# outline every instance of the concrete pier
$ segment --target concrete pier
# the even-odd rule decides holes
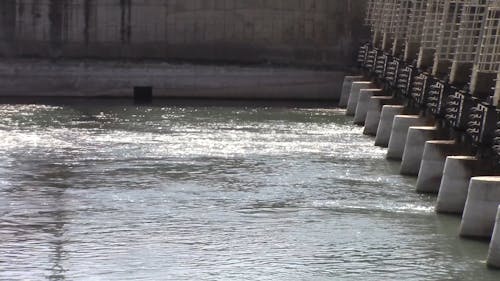
[[[498,207],[500,204],[500,177],[490,177],[472,177],[469,187],[469,190],[460,227],[460,236],[465,237],[488,239],[492,237],[493,232],[497,215]]]
[[[375,146],[387,147],[389,143],[395,116],[402,114],[406,108],[402,105],[384,105],[381,112],[379,125],[378,125],[375,142]]]
[[[479,176],[481,172],[479,168],[481,165],[480,161],[475,157],[471,156],[449,156],[446,160],[436,206],[436,212],[441,213],[462,214],[464,209],[465,203],[467,198],[468,190],[471,178],[475,176]]]
[[[382,109],[384,105],[390,104],[394,102],[394,98],[391,96],[372,96],[369,101],[368,108],[364,125],[365,125],[364,129],[363,134],[368,135],[376,136],[381,118]]]
[[[352,86],[347,105],[346,114],[346,115],[350,116],[354,116],[355,114],[359,98],[359,94],[361,89],[365,89],[374,88],[375,86],[372,82],[368,81],[358,81],[352,83]]]
[[[395,115],[389,142],[387,154],[386,158],[393,160],[402,160],[403,155],[408,133],[409,128],[413,126],[419,126],[426,125],[426,119],[418,115]]]
[[[433,193],[438,194],[442,179],[445,162],[447,157],[458,153],[458,149],[455,141],[436,140],[426,142],[416,186],[416,191],[422,193]]]
[[[420,126],[418,127],[410,127],[408,131],[406,142],[404,149],[400,171],[402,175],[418,176],[422,159],[424,148],[427,141],[435,139],[438,133],[437,127],[431,126]]]
[[[354,122],[354,124],[363,126],[365,123],[367,113],[369,108],[369,104],[371,97],[378,95],[382,95],[383,91],[382,89],[361,89],[359,95],[358,103],[356,109],[353,122]]]
[[[500,205],[497,212],[497,213],[494,230],[493,233],[490,243],[487,261],[487,265],[492,268],[495,268],[500,269]]]
[[[363,76],[345,76],[342,87],[342,90],[338,106],[341,108],[346,108],[347,106],[348,101],[349,97],[352,87],[353,82],[359,81],[363,79]]]

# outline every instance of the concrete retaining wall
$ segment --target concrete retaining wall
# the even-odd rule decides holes
[[[133,97],[133,86],[152,86],[154,97],[189,98],[264,99],[338,100],[339,99],[343,73],[336,72],[286,68],[199,65],[183,64],[174,64],[147,62],[139,62],[67,61],[53,62],[44,60],[22,59],[0,61],[0,96],[18,97],[23,96],[38,96],[97,97],[101,96],[118,97]]]
[[[362,0],[174,0],[1,0],[0,5],[0,55],[6,57],[79,58],[116,59],[171,59],[245,62],[271,62],[323,65],[344,69],[351,65],[360,39],[368,37],[362,23],[366,1]]]

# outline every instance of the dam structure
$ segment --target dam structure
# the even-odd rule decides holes
[[[349,105],[356,110],[354,124],[365,124],[365,134],[376,136],[376,145],[388,148],[387,159],[401,161],[400,174],[417,177],[415,192],[437,194],[436,212],[461,216],[461,224],[457,234],[465,238],[484,239],[491,240],[487,264],[492,267],[500,268],[500,228],[497,211],[500,204],[500,114],[499,108],[500,92],[500,0],[370,0],[368,5],[365,23],[371,29],[371,40],[360,47],[358,61],[360,69],[359,76],[345,77],[342,96],[349,101]],[[363,122],[356,121],[356,117],[367,120]]]
[[[434,251],[449,240],[447,234],[434,212],[461,218],[455,234],[466,241],[489,241],[489,251],[483,253],[490,268],[500,268],[500,0],[59,0],[0,0],[0,99],[25,102],[0,108],[2,133],[7,144],[0,148],[0,157],[10,160],[0,181],[13,186],[0,191],[20,204],[7,205],[5,229],[18,229],[17,220],[55,216],[47,233],[57,236],[48,244],[55,245],[53,276],[64,275],[67,266],[83,276],[94,268],[81,261],[97,261],[101,274],[132,265],[132,270],[120,272],[121,279],[142,274],[133,267],[146,264],[139,253],[149,259],[157,253],[159,262],[152,272],[174,271],[185,280],[201,268],[200,279],[213,280],[233,268],[224,280],[265,276],[279,280],[302,277],[292,270],[298,267],[309,274],[319,265],[329,279],[337,276],[335,265],[346,272],[344,280],[353,280],[353,271],[366,279],[384,270],[384,279],[422,280],[421,272],[434,281]],[[267,108],[271,100],[313,101],[339,107],[323,109]],[[196,99],[201,106],[148,106],[155,99]],[[260,100],[266,107],[242,108],[210,106],[228,100]],[[68,106],[36,106],[44,97],[78,101]],[[12,230],[8,246],[15,255],[23,236]],[[101,263],[110,258],[107,248],[117,249],[117,266]],[[34,213],[16,214],[10,209],[30,205]],[[9,262],[10,272],[22,273],[17,260]],[[33,223],[35,236],[48,219]],[[480,262],[481,275],[496,276]],[[28,175],[36,187],[24,190],[30,181],[19,181]],[[377,146],[355,150],[368,140]],[[118,104],[124,99],[139,102],[133,106]],[[389,175],[395,162],[401,176]],[[38,265],[21,255],[30,268]],[[428,223],[422,233],[409,233]],[[407,181],[411,183],[411,193],[403,189]],[[452,268],[458,276],[468,270]],[[38,197],[55,202],[39,204]],[[322,279],[303,274],[304,280]],[[448,267],[449,263],[441,263],[438,270]],[[413,204],[418,200],[433,206]]]
[[[362,23],[366,3],[362,0],[313,0],[309,1],[297,0],[243,1],[235,0],[56,0],[0,0],[0,82],[3,86],[0,90],[0,96],[39,96],[132,97],[134,87],[147,87],[154,97],[250,99],[254,98],[335,100],[339,98],[332,89],[340,88],[344,74],[352,72],[358,44],[369,37]],[[286,66],[300,66],[302,69],[291,69]],[[285,66],[276,69],[268,66]]]

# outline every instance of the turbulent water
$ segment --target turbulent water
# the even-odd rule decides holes
[[[398,175],[399,163],[385,161],[385,149],[373,147],[374,139],[362,135],[362,128],[353,126],[341,110],[277,106],[267,107],[246,104],[219,106],[160,105],[139,106],[99,101],[56,105],[0,104],[0,280],[500,280],[500,273],[485,268],[488,243],[457,238],[458,218],[434,214],[435,197],[415,194],[415,179]]]

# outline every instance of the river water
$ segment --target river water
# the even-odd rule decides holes
[[[441,216],[434,213],[435,197],[414,193],[415,179],[398,175],[399,163],[384,160],[386,150],[373,146],[374,139],[362,135],[362,128],[353,126],[341,110],[330,108],[239,105],[211,106],[179,104],[144,106],[100,101],[56,105],[0,104],[0,280],[500,280],[500,273],[485,268],[488,243],[459,239],[457,235],[459,219],[453,216]]]

